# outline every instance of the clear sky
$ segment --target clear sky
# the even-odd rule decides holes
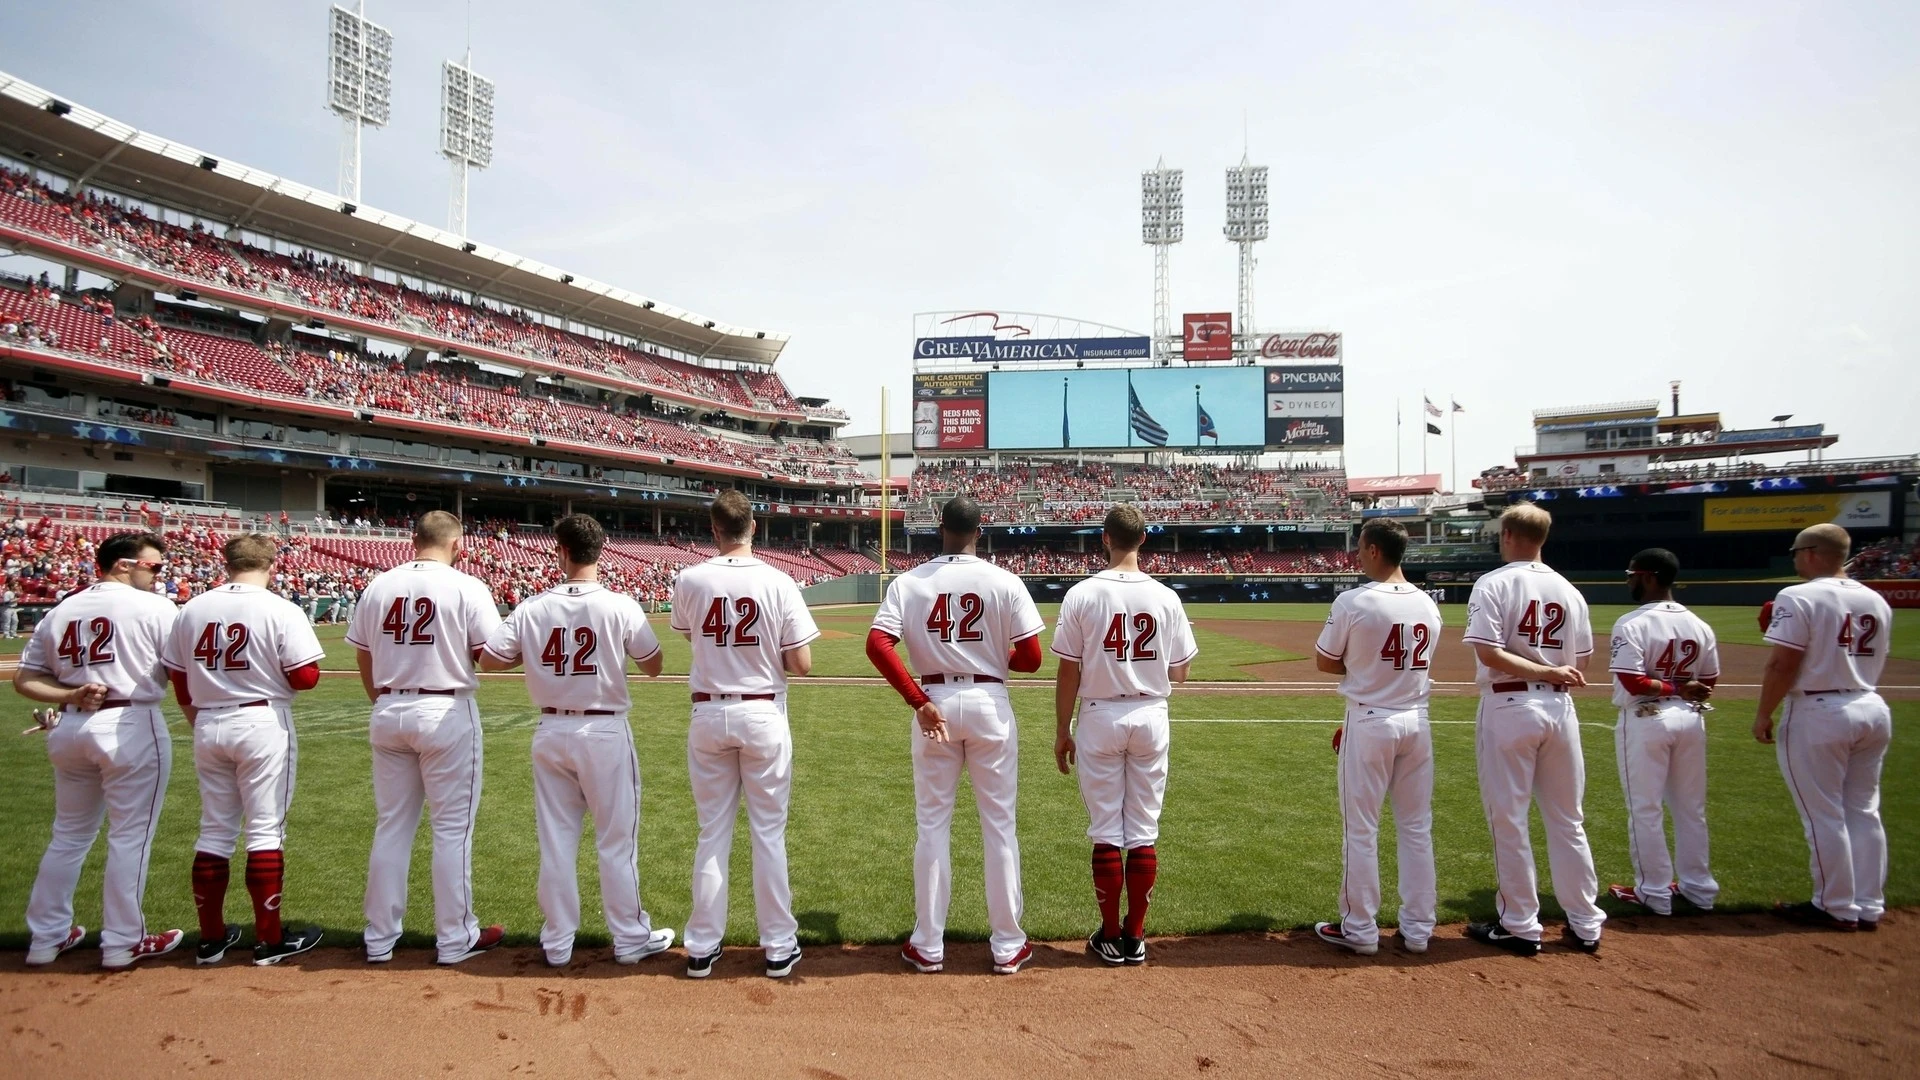
[[[1159,158],[1186,170],[1186,242],[1173,250],[1174,314],[1234,307],[1234,252],[1222,237],[1224,168],[1242,157],[1270,166],[1272,239],[1260,248],[1256,306],[1263,329],[1332,328],[1346,333],[1348,466],[1358,476],[1395,470],[1395,401],[1407,410],[1400,469],[1419,468],[1419,395],[1460,401],[1459,474],[1510,461],[1536,407],[1660,397],[1680,378],[1685,409],[1717,409],[1736,427],[1788,411],[1842,434],[1830,456],[1920,451],[1920,3],[1644,3],[1581,13],[1572,4],[1029,3],[650,4],[473,2],[474,67],[498,82],[496,166],[471,185],[472,236],[714,317],[794,335],[779,368],[797,392],[830,396],[853,413],[855,433],[878,427],[878,385],[893,387],[893,430],[907,429],[912,312],[1001,307],[1151,329],[1152,258],[1139,241],[1138,173]],[[326,189],[334,186],[338,127],[323,107],[325,2],[206,0],[197,3],[12,5],[0,43],[0,68],[155,133]],[[362,202],[436,224],[446,221],[447,170],[435,153],[438,65],[464,46],[466,3],[373,1],[367,13],[396,33],[395,123],[366,137]],[[1445,468],[1447,444],[1431,441],[1429,467]]]

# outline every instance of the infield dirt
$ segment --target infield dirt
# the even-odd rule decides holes
[[[1596,957],[1554,945],[1532,960],[1492,951],[1443,926],[1424,957],[1402,953],[1389,936],[1376,958],[1349,957],[1301,933],[1158,940],[1145,968],[1098,968],[1075,943],[1037,947],[1034,964],[1011,978],[990,975],[984,944],[953,945],[945,974],[907,973],[892,946],[814,949],[787,981],[765,979],[755,950],[730,950],[710,980],[686,980],[678,950],[630,968],[615,965],[604,949],[579,954],[570,969],[547,969],[536,949],[504,950],[443,970],[421,949],[374,970],[350,950],[325,948],[278,969],[235,963],[199,970],[185,952],[120,975],[100,974],[90,951],[67,956],[45,971],[0,974],[8,1076],[483,1076],[800,1078],[1058,1076],[1583,1076],[1702,1077],[1911,1075],[1920,1044],[1920,914],[1895,912],[1877,934],[1806,930],[1765,915],[1615,918]]]

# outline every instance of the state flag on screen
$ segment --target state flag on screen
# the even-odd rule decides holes
[[[1143,442],[1156,446],[1165,446],[1168,440],[1168,432],[1143,407],[1134,389],[1129,381],[1129,421],[1133,434]]]
[[[1213,437],[1216,441],[1220,438],[1217,429],[1209,414],[1199,402],[1196,396],[1197,422],[1197,438]]]

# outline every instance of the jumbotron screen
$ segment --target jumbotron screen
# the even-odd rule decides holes
[[[1261,367],[1151,368],[928,372],[914,375],[913,441],[916,451],[1016,451],[1074,449],[1230,448],[1329,449],[1343,444],[1343,370],[1338,364]]]

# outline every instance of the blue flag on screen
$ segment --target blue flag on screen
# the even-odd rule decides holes
[[[1197,438],[1211,437],[1218,440],[1219,434],[1215,425],[1208,413],[1200,403],[1196,393],[1197,425]]]
[[[1168,440],[1168,432],[1144,408],[1129,381],[1129,420],[1132,433],[1143,442],[1156,446],[1165,446]]]

